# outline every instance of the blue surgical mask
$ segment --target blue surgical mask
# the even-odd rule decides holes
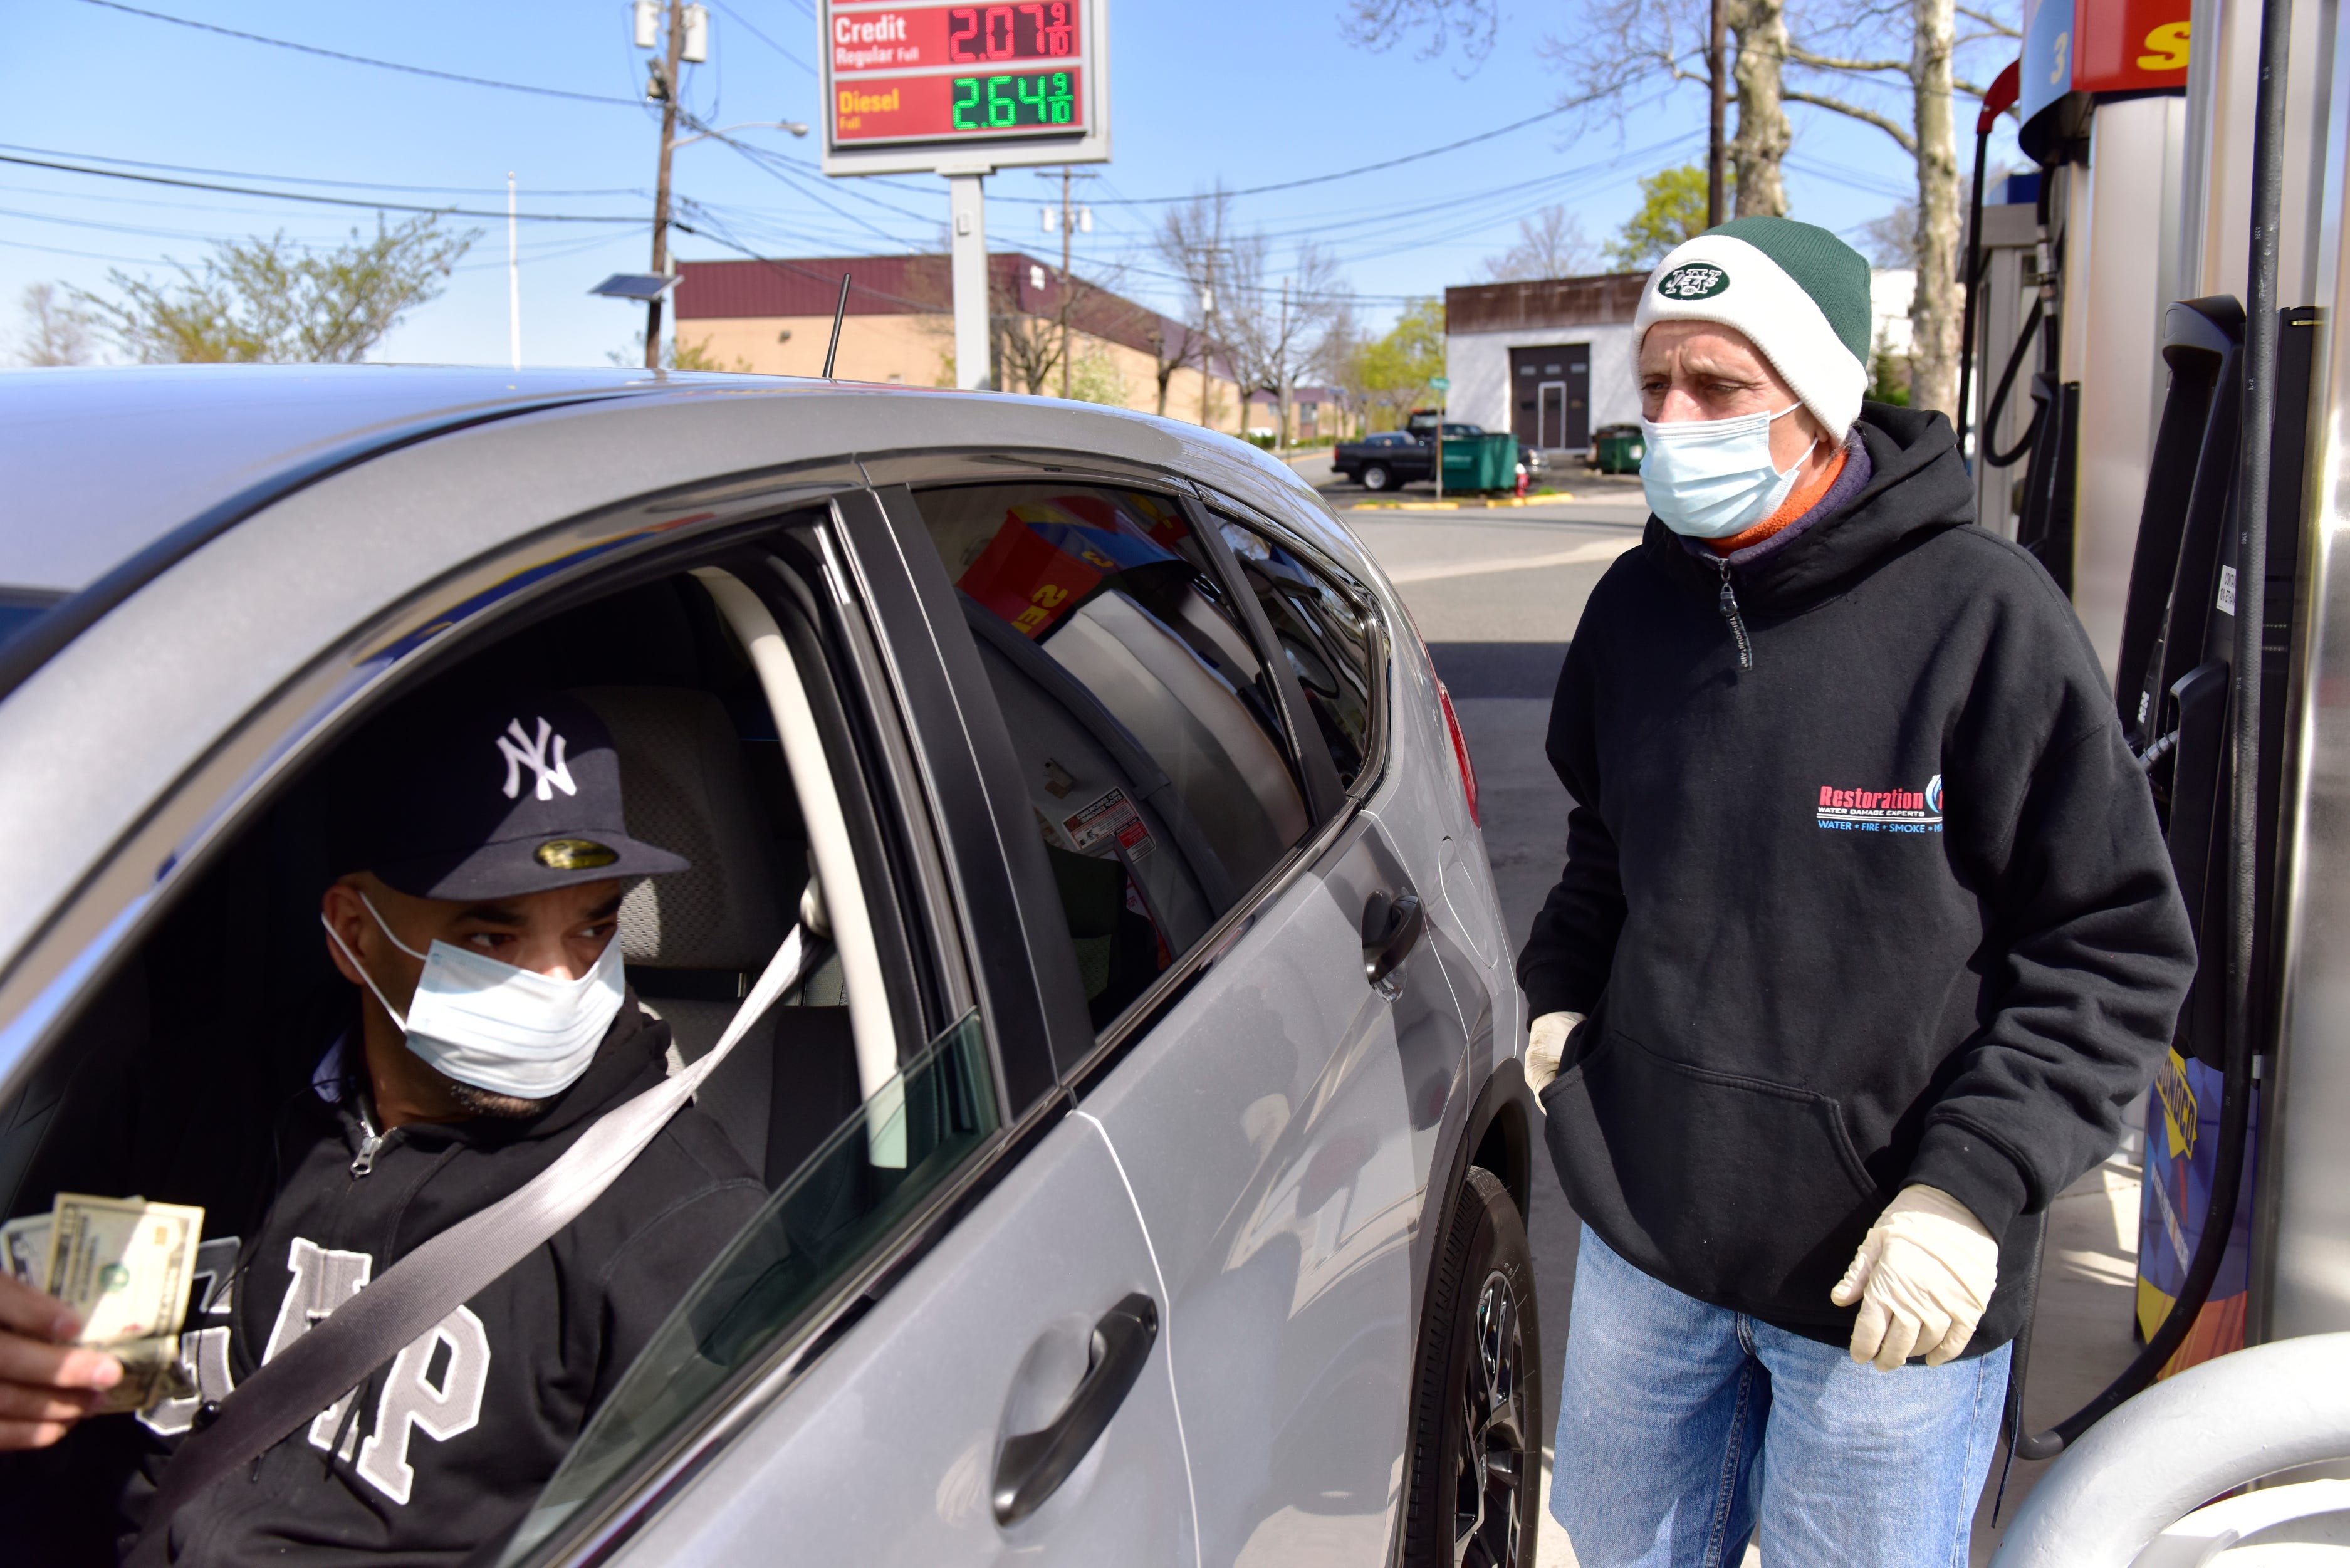
[[[1770,516],[1784,502],[1802,466],[1800,460],[1783,473],[1774,468],[1770,452],[1771,425],[1803,406],[1800,402],[1776,414],[1760,412],[1721,420],[1658,423],[1643,419],[1645,455],[1641,469],[1645,496],[1654,514],[1676,534],[1715,540],[1735,535]]]
[[[363,894],[362,901],[393,944],[425,965],[405,1016],[393,1007],[329,923],[326,928],[404,1034],[408,1048],[447,1076],[484,1090],[525,1099],[544,1099],[561,1093],[585,1074],[624,998],[621,945],[616,931],[588,972],[576,980],[565,980],[509,965],[471,950],[436,940],[422,954],[402,942]]]

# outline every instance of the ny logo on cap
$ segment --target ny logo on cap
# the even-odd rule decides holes
[[[511,800],[519,796],[522,788],[521,771],[526,765],[536,776],[536,797],[541,801],[552,801],[556,787],[568,796],[578,793],[567,768],[567,741],[541,716],[535,739],[525,733],[518,719],[511,721],[505,733],[495,742],[507,764],[503,794]],[[550,739],[553,746],[552,760],[547,756]]]

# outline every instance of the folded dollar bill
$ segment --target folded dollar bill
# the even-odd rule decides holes
[[[0,1226],[0,1267],[16,1281],[46,1293],[47,1286],[47,1267],[52,1215],[46,1213],[21,1217]]]
[[[186,1314],[204,1210],[198,1207],[60,1192],[48,1221],[45,1287],[74,1311],[84,1325],[78,1343],[104,1350],[122,1363],[125,1375],[94,1413],[137,1410],[161,1397],[186,1397],[179,1365],[179,1331]],[[0,1251],[8,1247],[6,1231],[0,1228]]]

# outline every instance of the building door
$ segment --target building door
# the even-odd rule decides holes
[[[1546,380],[1539,383],[1537,389],[1537,444],[1544,450],[1555,450],[1569,445],[1565,437],[1568,401],[1566,383],[1563,380]]]
[[[1512,430],[1522,443],[1550,451],[1582,448],[1590,439],[1589,407],[1589,345],[1575,343],[1511,348]]]

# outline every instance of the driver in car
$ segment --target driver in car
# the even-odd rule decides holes
[[[249,1467],[198,1492],[167,1521],[142,1517],[181,1440],[210,1421],[236,1386],[417,1246],[536,1177],[603,1114],[661,1081],[671,1036],[625,985],[617,922],[626,879],[684,870],[688,862],[624,832],[618,757],[603,725],[576,700],[541,693],[461,713],[411,712],[367,738],[340,796],[342,874],[322,893],[323,940],[353,996],[352,1026],[324,1047],[310,1082],[277,1120],[280,1186],[256,1230],[205,1244],[216,1280],[191,1307],[182,1361],[195,1394],[141,1410],[140,1451],[122,1487],[123,1526],[165,1532],[140,1554],[178,1563],[455,1561],[512,1529],[688,1285],[761,1209],[765,1189],[712,1119],[684,1108],[580,1217]],[[57,1443],[122,1375],[113,1358],[70,1344],[78,1328],[62,1303],[0,1274],[0,1447],[23,1450]]]

